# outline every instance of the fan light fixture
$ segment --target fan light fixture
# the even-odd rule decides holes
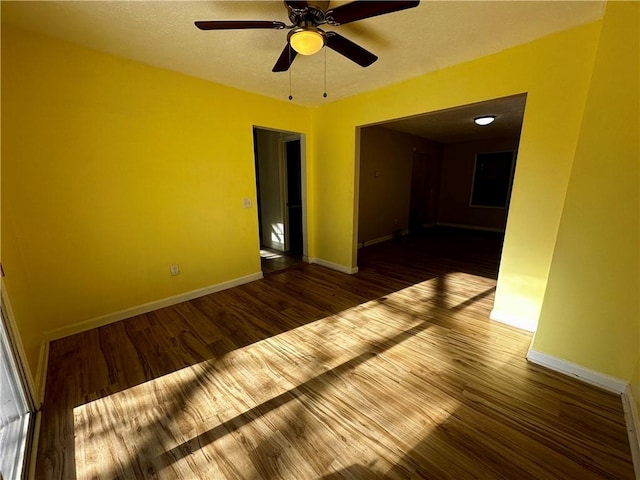
[[[491,115],[487,116],[475,117],[474,121],[477,125],[484,126],[488,125],[494,122],[494,121],[496,117],[493,115]]]
[[[292,48],[298,53],[304,55],[312,55],[321,50],[325,42],[324,36],[320,30],[314,27],[306,27],[294,30],[290,33],[289,42]]]

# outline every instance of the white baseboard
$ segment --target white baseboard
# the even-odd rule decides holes
[[[484,227],[483,226],[467,225],[453,223],[441,222],[437,222],[435,225],[437,226],[457,228],[471,230],[485,231],[494,232],[504,233],[506,229],[502,228]]]
[[[31,445],[31,449],[29,457],[29,463],[27,471],[27,480],[35,480],[36,468],[36,464],[41,424],[42,413],[38,410],[35,415],[35,421],[33,429],[33,435]]]
[[[559,358],[530,349],[526,357],[528,361],[542,366],[563,374],[577,379],[583,382],[617,394],[621,395],[627,390],[628,382],[582,366]]]
[[[358,243],[358,248],[362,248],[376,244],[391,240],[395,237],[391,234],[384,236]]]
[[[640,418],[631,387],[632,386],[628,385],[622,395],[622,400],[630,446],[636,479],[640,479]]]
[[[494,309],[491,312],[489,316],[490,319],[502,323],[524,330],[531,332],[535,332],[537,328],[537,321],[534,319],[525,318],[512,315],[501,312]]]
[[[99,327],[128,318],[187,301],[203,296],[264,278],[262,272],[258,272],[225,282],[198,289],[174,296],[151,302],[141,305],[76,323],[45,332],[45,338],[48,342],[95,328]]]
[[[45,338],[42,339],[40,350],[38,364],[35,381],[36,383],[35,399],[37,407],[40,408],[44,402],[46,381],[46,373],[48,368],[49,350],[49,341]]]
[[[329,268],[343,273],[350,274],[354,274],[358,272],[358,267],[349,267],[324,260],[324,259],[313,257],[309,259],[309,263],[315,264]]]
[[[373,239],[358,243],[358,248],[362,248],[387,241],[397,238],[397,233],[394,233]],[[409,230],[405,229],[400,232],[400,236],[405,236],[409,234]]]

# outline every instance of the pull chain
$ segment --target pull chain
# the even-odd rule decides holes
[[[327,87],[326,89],[327,71],[327,49],[328,48],[324,47],[324,54],[325,52],[324,59],[324,90],[323,97],[326,98],[327,98],[327,92],[326,94]]]
[[[288,48],[289,64],[288,72],[289,76],[289,100],[292,101],[293,99],[292,92],[291,71],[292,66],[291,53],[291,47],[289,44]]]
[[[288,74],[289,78],[289,94],[288,98],[291,102],[293,100],[292,91],[292,77],[291,72],[292,68],[291,51],[290,45],[288,50],[289,62]],[[327,50],[324,46],[324,88],[323,97],[327,99]]]

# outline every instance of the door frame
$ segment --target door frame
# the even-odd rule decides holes
[[[306,134],[299,132],[294,132],[256,125],[251,128],[278,133],[282,137],[278,140],[281,200],[282,216],[286,229],[288,225],[288,214],[286,206],[287,197],[286,188],[286,142],[300,140],[301,184],[302,226],[303,253],[302,256],[303,261],[308,262],[308,199],[307,194],[308,190],[307,185],[308,180],[307,173],[307,151]],[[285,234],[285,250],[289,249],[289,235]],[[258,187],[256,182],[256,203],[260,202]],[[254,151],[254,160],[258,152]],[[258,173],[256,170],[256,181],[258,177]],[[262,239],[259,236],[259,245]],[[259,224],[262,220],[258,218]],[[259,212],[259,207],[255,210]]]
[[[281,180],[282,216],[285,226],[285,250],[287,253],[290,249],[290,236],[288,233],[288,228],[290,223],[289,218],[289,212],[288,205],[289,201],[288,194],[288,182],[287,153],[286,143],[300,141],[301,157],[301,173],[300,173],[302,196],[302,202],[303,206],[302,211],[303,215],[302,222],[303,250],[303,255],[307,255],[304,246],[306,236],[305,233],[305,213],[304,202],[305,204],[303,173],[303,163],[302,154],[303,150],[301,134],[292,134],[283,136],[279,140],[279,147]]]

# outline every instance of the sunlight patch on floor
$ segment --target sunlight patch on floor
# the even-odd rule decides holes
[[[282,255],[275,252],[262,249],[261,248],[260,253],[261,258],[269,260],[273,259],[282,258]]]
[[[358,464],[384,475],[399,460],[398,454],[377,444],[362,419],[383,428],[410,448],[446,420],[460,405],[454,398],[437,391],[425,395],[425,379],[431,375],[450,374],[447,369],[434,372],[430,358],[437,359],[439,364],[454,363],[453,355],[429,338],[449,334],[449,328],[430,323],[436,309],[445,310],[484,293],[480,288],[468,292],[469,299],[450,298],[447,287],[448,278],[437,277],[235,350],[221,357],[196,364],[74,408],[74,419],[77,478],[110,478],[117,475],[134,477],[151,469],[166,475],[179,473],[189,478],[193,471],[206,472],[214,479],[228,476],[259,477],[255,463],[247,451],[254,451],[275,462],[262,468],[272,468],[284,478],[309,478],[308,463],[292,445],[298,437],[314,445],[330,456],[333,443],[352,442],[353,458],[336,458],[334,472]],[[352,425],[344,425],[350,411],[360,419]]]

